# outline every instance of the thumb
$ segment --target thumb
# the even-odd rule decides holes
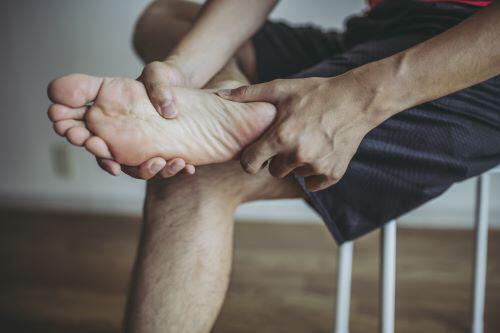
[[[161,115],[166,118],[174,118],[177,114],[175,106],[175,97],[172,90],[172,86],[175,81],[179,79],[180,74],[172,71],[170,67],[164,63],[160,62],[152,62],[144,67],[142,74],[138,79],[140,81],[144,84],[146,90],[149,98],[152,104],[158,112]]]
[[[266,102],[273,103],[277,98],[273,93],[275,84],[272,82],[258,84],[242,86],[234,89],[225,89],[217,91],[216,94],[220,97],[229,100],[237,102]]]
[[[163,117],[168,118],[175,118],[177,114],[174,101],[174,96],[171,87],[169,83],[164,81],[158,80],[145,85],[149,97],[151,102],[155,108]]]

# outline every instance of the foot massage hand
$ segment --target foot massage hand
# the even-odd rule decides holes
[[[317,191],[330,186],[339,181],[344,174],[363,137],[372,129],[385,120],[385,113],[375,106],[377,98],[372,93],[352,71],[343,75],[331,78],[282,79],[251,86],[243,86],[236,89],[219,91],[218,95],[232,101],[243,102],[263,101],[275,105],[278,111],[274,122],[258,140],[247,147],[241,155],[241,165],[248,173],[255,174],[270,160],[269,171],[275,177],[284,177],[292,172],[304,177],[307,188],[311,191]]]

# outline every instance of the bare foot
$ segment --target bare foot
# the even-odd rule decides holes
[[[54,103],[49,110],[49,117],[54,123],[54,129],[59,135],[66,136],[71,143],[80,146],[85,146],[87,150],[98,157],[113,159],[124,165],[135,166],[153,157],[162,157],[167,160],[178,156],[190,164],[200,165],[224,162],[233,159],[248,144],[255,140],[272,123],[276,111],[273,105],[266,103],[237,103],[224,100],[209,91],[181,88],[174,88],[179,112],[179,116],[175,119],[166,120],[159,115],[150,102],[142,83],[134,80],[121,78],[101,78],[80,74],[74,74],[54,80],[49,87],[49,97]]]

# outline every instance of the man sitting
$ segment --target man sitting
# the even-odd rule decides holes
[[[345,33],[323,32],[313,28],[296,28],[265,20],[277,1],[209,0],[203,7],[185,1],[156,1],[144,12],[137,25],[134,42],[137,51],[147,64],[139,80],[104,78],[75,74],[54,80],[49,87],[49,96],[54,103],[48,111],[56,132],[97,157],[100,166],[114,176],[122,170],[136,178],[151,179],[147,188],[144,225],[125,322],[127,332],[209,332],[222,304],[228,283],[232,251],[233,212],[240,203],[258,199],[305,198],[321,216],[337,242],[354,239],[441,194],[454,183],[484,172],[500,162],[500,13],[500,4],[489,1],[371,1],[372,8],[366,15],[349,19]]]

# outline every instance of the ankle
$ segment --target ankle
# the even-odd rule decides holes
[[[239,166],[239,163],[233,161],[231,162],[202,166],[197,168],[196,174],[192,175],[179,175],[166,179],[153,179],[147,182],[147,192],[148,202],[165,206],[172,206],[179,207],[179,204],[183,206],[189,205],[191,209],[196,209],[200,205],[224,203],[225,207],[232,210],[245,200],[248,195],[244,185],[247,181],[242,179],[241,174],[246,176]]]

